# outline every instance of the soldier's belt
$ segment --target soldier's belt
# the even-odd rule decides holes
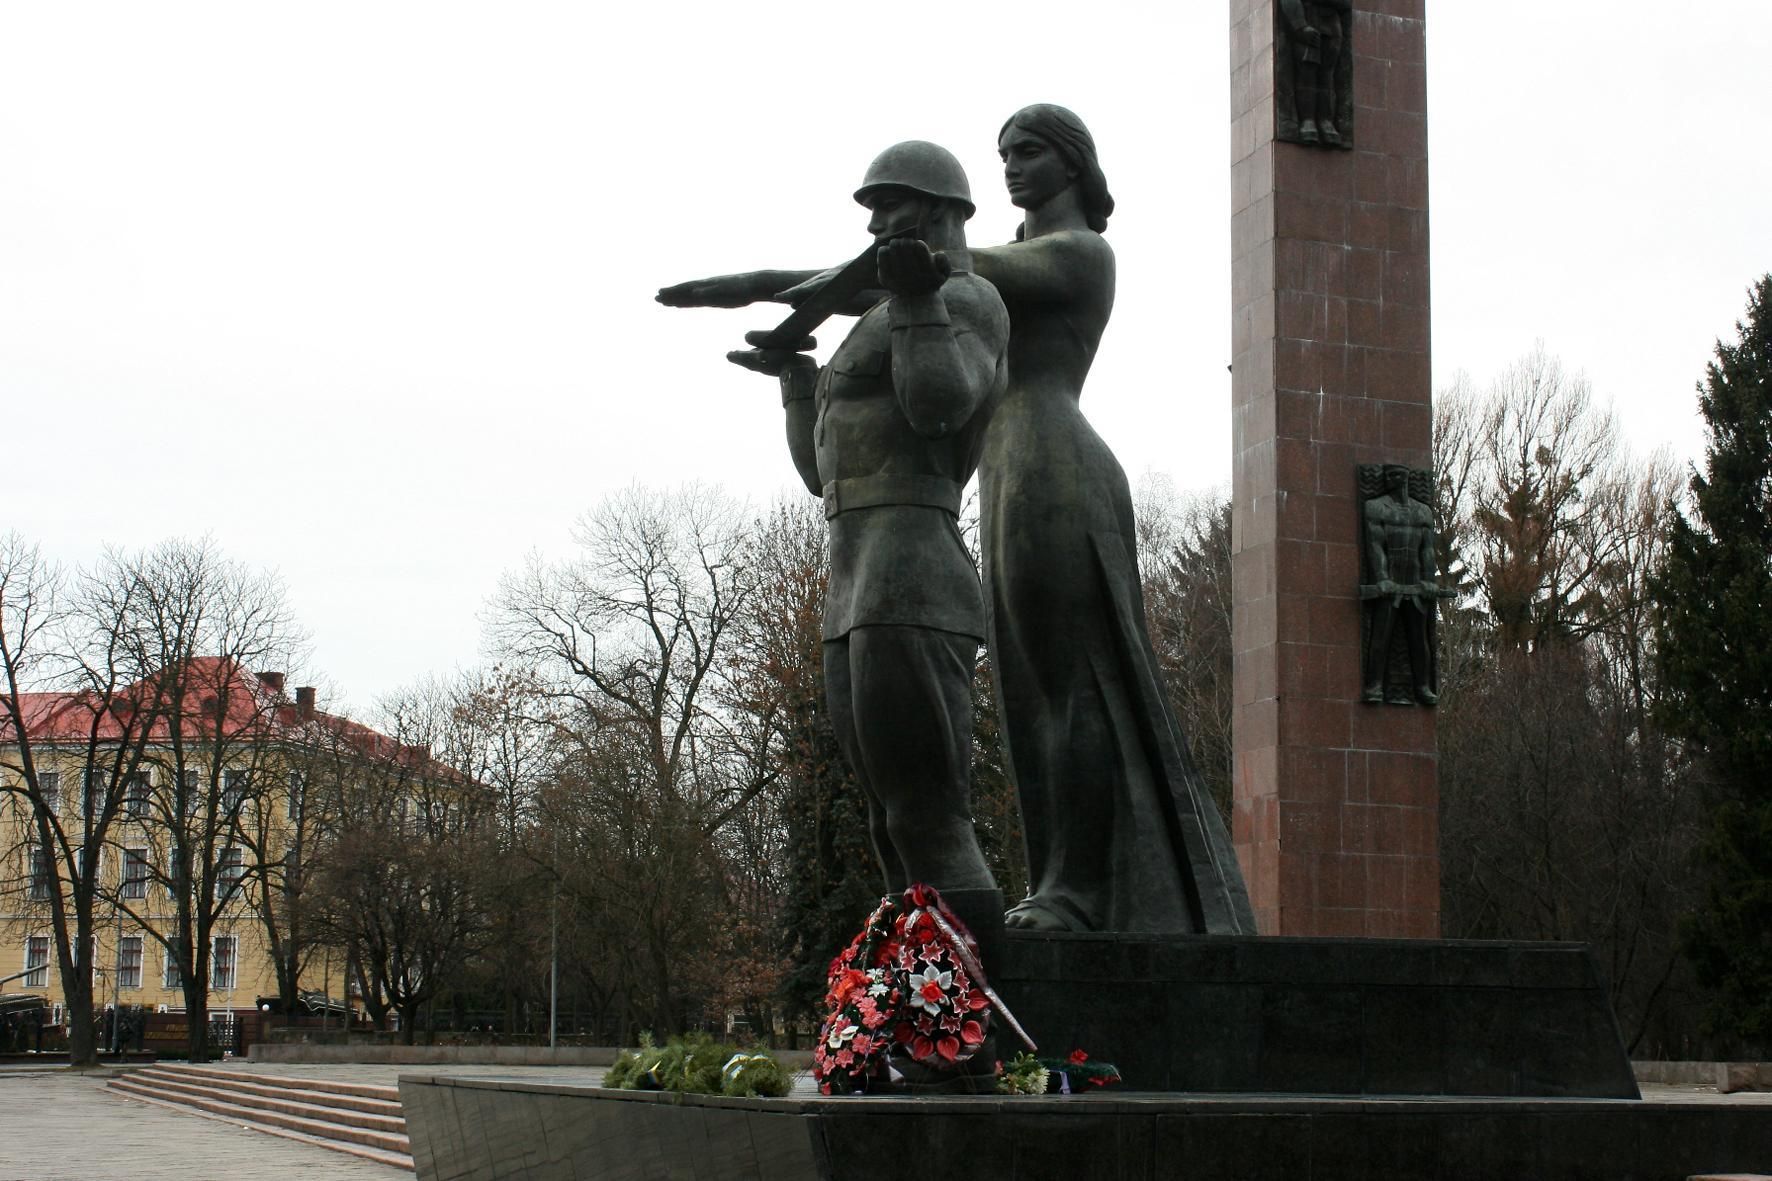
[[[901,505],[938,508],[957,518],[961,501],[961,486],[944,477],[900,474],[883,474],[833,481],[823,488],[824,514],[827,520],[847,511],[880,506]]]

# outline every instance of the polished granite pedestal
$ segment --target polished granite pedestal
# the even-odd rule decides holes
[[[1085,1096],[739,1100],[480,1079],[406,1078],[400,1088],[420,1181],[642,1179],[837,1181],[911,1177],[1004,1181],[1085,1178],[1142,1181],[1164,1178],[1408,1179],[1680,1179],[1696,1173],[1764,1169],[1772,1160],[1772,1106],[1642,1102],[1591,956],[1580,945],[1227,937],[1149,938],[1014,934],[1001,954],[994,982],[1049,1057],[1078,1048],[1121,1067],[1124,1085]]]
[[[1761,1171],[1772,1161],[1772,1106],[1579,1099],[1329,1098],[1102,1093],[1079,1097],[850,1098],[727,1099],[478,1079],[408,1077],[400,1085],[419,1181],[590,1181],[866,1181],[909,1178],[981,1181],[1170,1181],[1174,1179],[1330,1181],[1680,1181],[1695,1174]]]
[[[1145,937],[1011,934],[993,982],[1046,1057],[1063,1057],[1075,1048],[1118,1065],[1128,1087],[1138,1090],[1277,1094],[1639,1097],[1603,982],[1585,944],[1212,936]]]

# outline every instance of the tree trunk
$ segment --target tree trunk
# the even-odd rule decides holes
[[[63,979],[69,1027],[69,1064],[72,1069],[91,1068],[97,1066],[98,1046],[97,1032],[93,1018],[91,963],[81,964],[80,957],[76,956],[73,980]]]
[[[188,1032],[187,1044],[189,1060],[193,1065],[209,1061],[211,1051],[208,1034],[208,973],[210,969],[209,956],[206,949],[200,946],[194,960],[192,973],[184,979],[184,991]]]
[[[287,1021],[292,1022],[300,1011],[298,955],[292,938],[285,953],[276,960],[280,1003]]]

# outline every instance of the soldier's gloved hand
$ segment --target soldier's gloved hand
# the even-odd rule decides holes
[[[790,367],[816,367],[816,361],[805,352],[816,347],[816,339],[810,336],[804,337],[795,349],[769,347],[767,343],[773,335],[770,331],[754,331],[746,333],[746,342],[754,346],[750,349],[729,351],[726,356],[729,361],[742,367],[771,376],[778,376]]]
[[[917,296],[938,290],[953,271],[945,253],[931,251],[926,242],[913,238],[899,238],[882,243],[876,252],[880,283],[895,296]]]

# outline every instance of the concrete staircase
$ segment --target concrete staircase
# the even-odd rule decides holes
[[[306,1142],[407,1170],[414,1169],[397,1087],[242,1072],[204,1066],[161,1065],[129,1071],[111,1080],[108,1087],[129,1099],[177,1109],[294,1140]]]

